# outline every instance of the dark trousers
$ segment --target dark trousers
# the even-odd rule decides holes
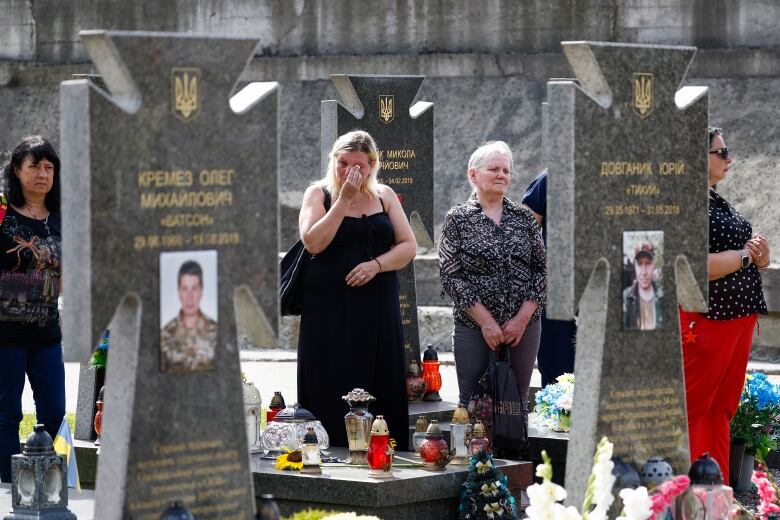
[[[61,343],[48,347],[35,348],[21,347],[0,347],[0,481],[11,482],[11,456],[20,452],[19,426],[22,419],[22,396],[25,380],[25,372],[29,379],[35,401],[37,422],[44,424],[46,430],[54,440],[65,413],[65,383],[64,368]]]
[[[459,390],[459,401],[463,404],[468,404],[470,399],[480,388],[478,382],[488,366],[490,350],[479,329],[472,329],[456,322],[453,335],[454,354]],[[539,344],[540,324],[538,320],[527,328],[518,346],[510,349],[510,359],[517,382],[521,397],[521,402],[527,405],[529,387]]]
[[[541,375],[541,383],[542,387],[556,382],[556,378],[564,373],[574,373],[576,335],[576,326],[574,320],[557,320],[547,319],[543,312],[541,320],[541,337],[537,361],[538,369]]]

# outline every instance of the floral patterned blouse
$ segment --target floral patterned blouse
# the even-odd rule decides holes
[[[472,328],[479,329],[478,325],[464,310],[478,301],[485,306],[500,326],[516,314],[525,300],[532,300],[540,304],[528,324],[533,323],[537,319],[546,300],[546,253],[539,226],[533,216],[531,211],[504,198],[504,209],[499,226],[483,212],[475,194],[465,202],[455,206],[446,214],[439,247],[440,273],[442,284],[442,293],[446,292],[454,302],[453,315],[455,321]]]

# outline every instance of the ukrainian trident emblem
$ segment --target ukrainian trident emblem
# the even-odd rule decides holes
[[[394,95],[379,95],[379,112],[380,120],[385,123],[388,124],[394,120]]]
[[[199,88],[201,73],[200,69],[196,68],[173,68],[171,73],[172,91],[172,99],[173,113],[180,119],[185,122],[191,121],[199,112]]]
[[[652,112],[653,106],[653,73],[633,73],[633,82],[634,100],[633,105],[634,111],[638,114],[640,118],[644,118]]]

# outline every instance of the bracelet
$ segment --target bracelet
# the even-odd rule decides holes
[[[382,272],[382,266],[378,259],[379,258],[373,258],[374,262],[375,260],[379,266],[379,272]]]
[[[767,263],[760,267],[756,265],[756,267],[758,271],[762,271],[766,270],[769,266],[771,262],[769,261],[767,261]]]

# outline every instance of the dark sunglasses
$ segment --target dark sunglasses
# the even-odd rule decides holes
[[[719,155],[720,158],[724,160],[728,159],[729,155],[728,149],[727,147],[723,147],[715,150],[709,151],[709,154],[715,154]]]

